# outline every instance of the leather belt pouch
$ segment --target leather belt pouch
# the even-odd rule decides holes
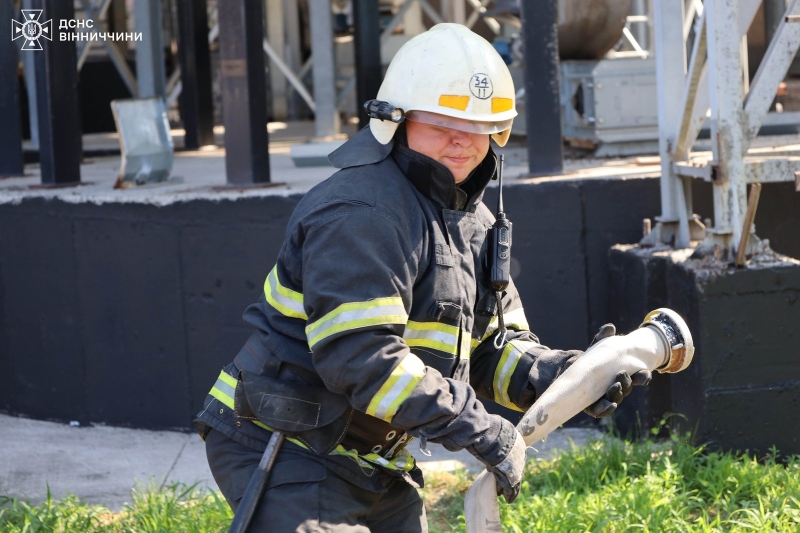
[[[255,374],[241,370],[235,393],[235,412],[238,417],[255,420],[302,441],[313,451],[319,454],[329,453],[341,440],[347,429],[352,409],[344,396],[329,391],[325,388],[299,384]]]

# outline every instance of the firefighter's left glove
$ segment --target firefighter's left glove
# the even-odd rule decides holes
[[[614,412],[623,399],[631,393],[633,386],[647,386],[652,378],[652,373],[647,369],[636,372],[632,376],[623,370],[616,375],[615,380],[607,390],[606,394],[584,410],[585,413],[596,418],[600,418],[608,416]],[[590,347],[604,339],[609,337],[613,337],[616,333],[616,329],[614,325],[609,323],[602,326],[591,342]]]
[[[467,449],[486,465],[488,471],[492,473],[495,478],[498,491],[498,495],[502,495],[508,503],[513,502],[519,494],[526,458],[526,445],[521,435],[516,429],[513,424],[506,420],[501,418],[501,426],[497,439],[489,446],[479,452],[473,446]]]
[[[542,346],[541,350],[537,350],[533,364],[528,375],[528,389],[535,392],[535,398],[538,399],[560,375],[580,357],[585,352],[578,350],[552,350]]]

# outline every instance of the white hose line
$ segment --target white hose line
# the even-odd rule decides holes
[[[528,446],[543,438],[605,394],[619,372],[624,370],[630,375],[643,369],[676,372],[684,369],[692,360],[694,349],[693,342],[687,325],[679,315],[668,309],[659,309],[647,315],[644,324],[651,327],[643,327],[625,336],[609,337],[592,346],[549,387],[526,413],[517,427]],[[466,533],[502,533],[495,479],[491,473],[484,471],[471,486],[465,498]]]

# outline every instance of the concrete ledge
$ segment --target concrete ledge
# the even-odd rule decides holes
[[[344,144],[344,140],[340,141],[316,142],[305,144],[296,144],[291,147],[290,155],[296,167],[309,167],[322,166],[333,167],[328,160],[329,154]]]

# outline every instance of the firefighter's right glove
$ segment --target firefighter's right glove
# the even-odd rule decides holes
[[[513,424],[506,420],[501,418],[501,427],[497,439],[486,449],[479,452],[473,447],[467,448],[474,456],[486,465],[488,471],[492,473],[495,478],[498,491],[498,495],[502,495],[509,504],[518,497],[526,459],[526,445],[521,435],[516,429]]]

